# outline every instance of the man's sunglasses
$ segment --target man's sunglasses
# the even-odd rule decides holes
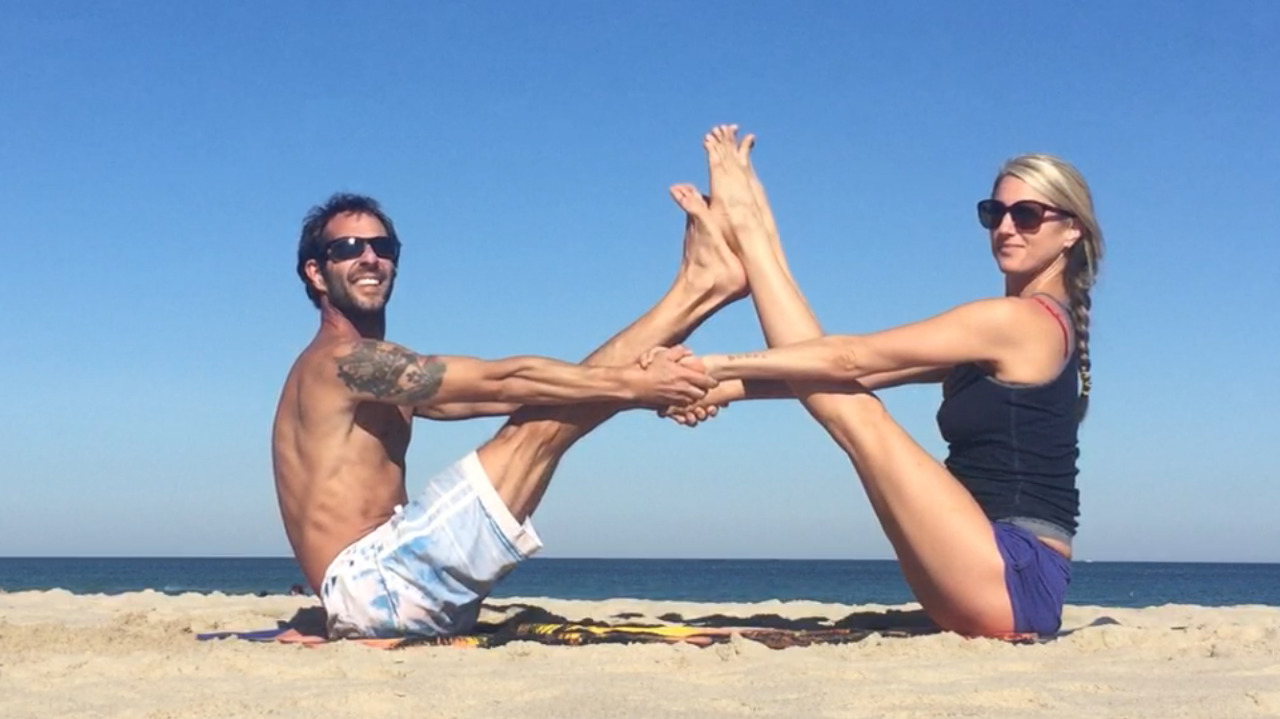
[[[1022,200],[1009,205],[994,199],[981,200],[977,205],[978,218],[982,226],[990,231],[1000,226],[1005,214],[1009,214],[1017,230],[1030,232],[1038,230],[1051,212],[1060,217],[1076,217],[1071,212],[1032,200]]]
[[[355,259],[363,255],[366,247],[371,247],[378,257],[389,260],[394,263],[398,261],[400,250],[400,242],[395,238],[386,236],[366,237],[347,236],[331,240],[323,246],[322,251],[331,261],[340,262]]]

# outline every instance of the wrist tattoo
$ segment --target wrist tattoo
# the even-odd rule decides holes
[[[440,387],[447,365],[434,355],[420,355],[386,342],[367,340],[356,345],[350,353],[336,358],[338,376],[351,391],[395,402],[420,403],[433,397]]]

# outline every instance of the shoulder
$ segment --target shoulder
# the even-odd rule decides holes
[[[971,324],[977,329],[985,329],[998,332],[1015,331],[1025,326],[1027,322],[1033,319],[1036,311],[1043,313],[1032,300],[1020,297],[996,297],[979,299],[962,304],[950,310],[947,314],[958,320]]]
[[[318,353],[328,364],[336,366],[340,374],[359,373],[382,373],[402,371],[409,366],[431,361],[434,357],[421,355],[401,345],[383,340],[357,338],[334,341]]]
[[[320,348],[318,354],[328,359],[339,359],[351,357],[374,356],[384,354],[408,351],[394,343],[382,340],[358,338],[329,341]]]
[[[375,356],[380,352],[379,342],[371,340],[353,339],[318,338],[309,345],[296,360],[295,367],[305,376],[320,374],[326,375],[332,374],[335,364]]]
[[[1044,304],[1053,305],[1051,301],[1045,301],[1032,297],[998,297],[975,300],[958,306],[947,313],[954,329],[974,335],[978,339],[994,346],[1010,348],[1037,345],[1049,338],[1056,340],[1061,331],[1062,321],[1055,306],[1046,311]]]
[[[295,372],[310,383],[314,384],[318,381],[348,383],[353,376],[381,375],[401,371],[418,358],[414,353],[394,343],[381,340],[358,338],[326,338],[315,341],[300,355],[295,366]]]

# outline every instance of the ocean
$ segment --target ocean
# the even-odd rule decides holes
[[[913,600],[893,560],[716,560],[535,558],[519,566],[494,592],[494,598],[520,596],[594,600],[614,597],[714,602],[751,602],[800,599],[848,604],[902,604]],[[112,594],[149,589],[165,593],[282,594],[305,582],[292,558],[0,558],[0,590],[11,592],[59,588],[82,594]],[[1280,606],[1280,564],[1112,562],[1077,562],[1073,566],[1073,579],[1067,597],[1068,604],[1134,607],[1185,604],[1216,606],[1251,604]]]

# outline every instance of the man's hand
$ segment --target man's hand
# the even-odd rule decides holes
[[[716,415],[721,407],[727,406],[729,400],[733,394],[730,387],[725,386],[711,387],[705,396],[696,401],[669,405],[665,408],[658,410],[659,417],[667,417],[680,424],[691,427]],[[641,367],[648,367],[656,360],[664,358],[672,360],[684,367],[705,373],[706,369],[702,361],[689,350],[681,345],[672,348],[656,347],[643,354],[638,360]]]
[[[716,386],[717,382],[707,375],[700,362],[688,348],[677,346],[672,348],[656,347],[638,357],[637,363],[641,371],[636,389],[638,401],[643,404],[659,407],[684,406],[696,403],[704,397],[707,391]]]
[[[681,406],[671,406],[658,411],[658,416],[668,418],[675,422],[684,426],[693,427],[702,422],[715,417],[721,408],[727,407],[734,389],[728,384],[721,384],[711,390],[699,401]]]

